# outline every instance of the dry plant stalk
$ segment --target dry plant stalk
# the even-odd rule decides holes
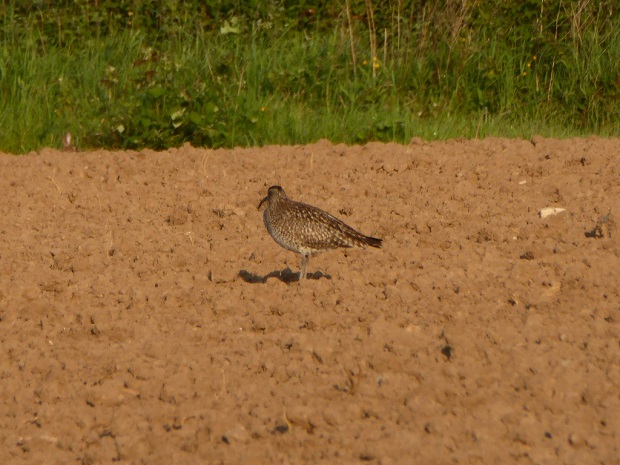
[[[357,72],[356,70],[357,66],[357,62],[354,43],[353,27],[351,17],[350,4],[349,0],[346,0],[346,10],[350,39],[351,54],[352,58],[353,70],[354,77],[357,78]]]
[[[376,77],[376,69],[375,62],[377,58],[376,28],[376,25],[374,17],[374,12],[371,0],[366,0],[367,18],[368,22],[369,34],[369,40],[371,52],[371,66],[374,80]]]

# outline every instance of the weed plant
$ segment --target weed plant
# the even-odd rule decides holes
[[[495,136],[528,137],[537,134],[560,137],[591,134],[620,136],[620,17],[614,1],[509,0],[463,1],[350,0],[309,2],[117,0],[40,0],[36,2],[4,1],[0,6],[0,150],[19,154],[47,146],[60,147],[62,135],[70,130],[81,148],[165,148],[189,142],[197,146],[222,147],[274,144],[302,144],[326,138],[335,142],[362,143],[373,140],[407,143],[414,136],[430,139]]]

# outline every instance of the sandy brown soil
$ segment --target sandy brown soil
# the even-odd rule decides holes
[[[0,155],[0,464],[66,463],[231,464],[620,464],[620,232],[612,217],[620,216],[620,140],[594,138],[559,141],[539,138],[531,141],[496,139],[349,147],[323,142],[306,146],[213,150],[185,147],[164,152],[62,152],[50,150],[24,156]],[[282,184],[290,197],[321,207],[367,234],[384,238],[384,249],[334,251],[312,258],[309,267],[313,279],[298,283],[299,257],[279,247],[268,235],[256,206],[271,184]],[[567,211],[541,220],[542,207],[563,207]],[[596,222],[611,211],[606,224]]]

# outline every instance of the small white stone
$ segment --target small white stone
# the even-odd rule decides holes
[[[566,211],[566,209],[558,207],[545,207],[540,210],[539,215],[541,219],[543,219],[549,216],[556,215],[558,214]]]

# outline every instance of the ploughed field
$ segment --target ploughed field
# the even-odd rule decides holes
[[[532,141],[496,139],[347,146],[321,141],[313,145],[217,150],[183,147],[162,152],[62,152],[49,149],[23,156],[0,154],[0,464],[95,463],[400,464],[616,464],[620,463],[620,235],[620,140],[596,138],[557,140],[536,137]],[[383,249],[341,249],[311,257],[307,281],[297,282],[301,258],[277,245],[268,234],[257,206],[270,185],[281,185],[292,199],[318,206],[365,234],[383,239]]]

